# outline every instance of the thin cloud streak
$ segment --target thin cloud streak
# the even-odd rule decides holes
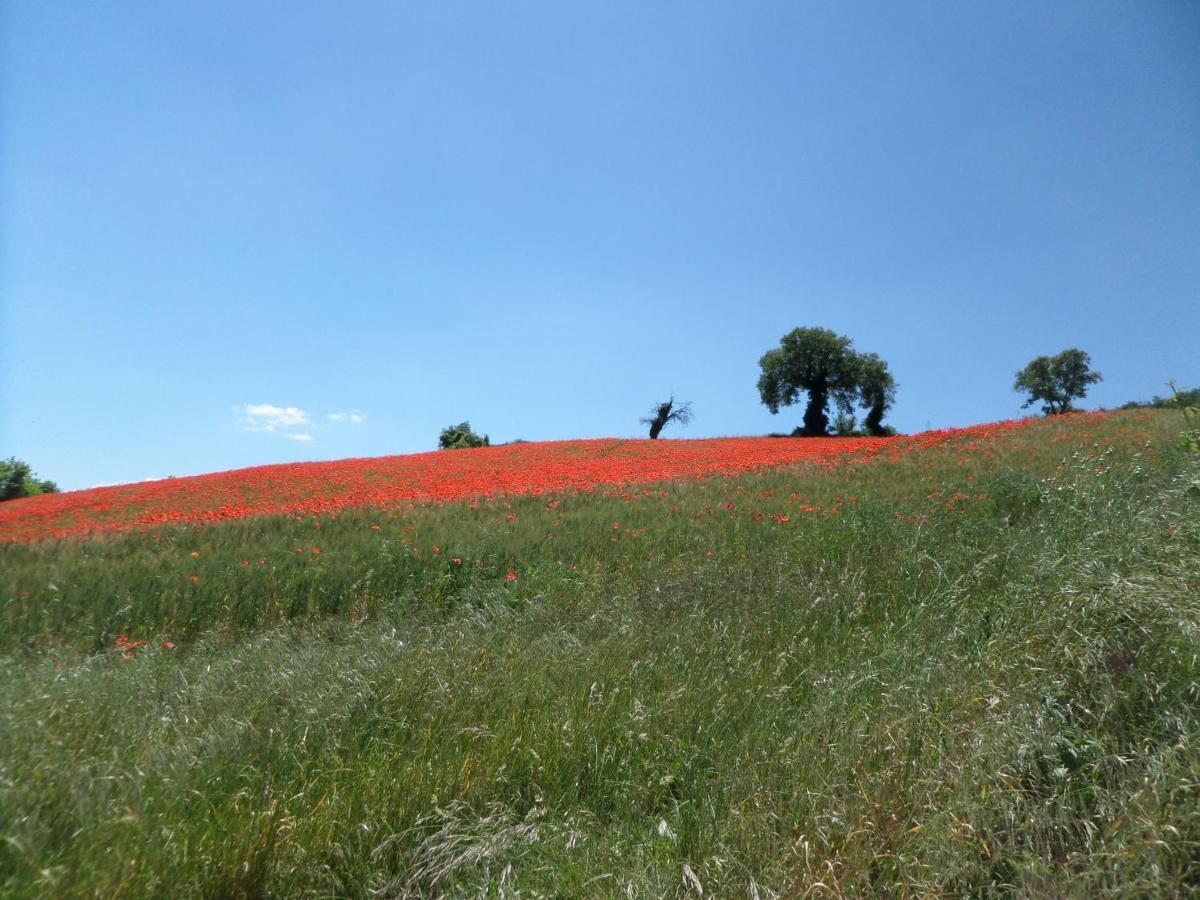
[[[247,404],[234,407],[234,410],[243,415],[242,426],[246,431],[273,432],[291,428],[310,428],[313,424],[309,414],[304,410],[294,406],[282,407],[269,404]]]

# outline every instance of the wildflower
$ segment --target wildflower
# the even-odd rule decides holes
[[[320,555],[321,551],[321,547],[313,547],[312,550],[313,555]]]
[[[191,575],[187,577],[192,584],[198,583],[199,579],[197,575]]]
[[[586,442],[529,445],[495,457],[487,467],[475,469],[458,454],[438,455],[429,479],[409,477],[431,462],[425,457],[384,457],[360,467],[362,461],[317,463],[215,474],[173,485],[149,484],[76,492],[58,513],[42,515],[38,506],[0,523],[0,539],[24,541],[52,535],[70,536],[93,530],[137,530],[164,524],[227,520],[274,509],[289,514],[292,522],[310,521],[315,529],[344,508],[369,503],[392,508],[378,515],[407,524],[410,513],[396,509],[393,504],[427,500],[443,503],[461,496],[470,507],[488,511],[485,519],[519,517],[511,503],[479,498],[502,487],[528,490],[531,495],[558,490],[578,490],[632,502],[659,496],[674,514],[690,513],[674,493],[641,488],[604,490],[605,486],[674,477],[704,476],[700,491],[712,474],[736,473],[808,459],[815,467],[855,472],[866,459],[900,460],[919,447],[943,446],[955,435],[987,438],[1026,423],[999,423],[956,432],[932,432],[918,439],[851,439],[840,441],[779,442],[756,438],[690,441],[686,453],[677,455],[666,447],[655,447],[653,452],[611,452],[617,445]],[[728,496],[712,494],[717,513],[732,513],[737,502],[738,519],[751,516],[755,493],[735,484]],[[547,510],[560,508],[566,501],[554,496],[540,500]],[[226,505],[221,498],[238,492],[246,499]],[[322,493],[318,486],[337,483],[337,494]],[[110,511],[99,521],[91,519],[91,509]],[[968,450],[974,460],[986,449],[978,446]],[[849,507],[856,501],[844,495],[838,506]],[[369,530],[381,531],[381,522],[367,522]],[[192,559],[206,558],[206,551],[196,550]],[[963,480],[970,485],[974,474],[966,473]],[[160,542],[162,536],[147,534],[149,540]],[[747,497],[745,501],[731,501],[732,496]]]
[[[145,639],[132,641],[123,633],[116,639],[116,649],[120,650],[122,660],[128,660],[133,658],[134,651],[147,643]]]
[[[242,567],[246,567],[249,565],[249,561],[245,559],[242,559],[239,564]]]
[[[194,551],[190,554],[192,558],[198,558],[201,556],[200,555],[199,551]]]
[[[177,646],[173,642],[169,640],[162,641],[162,647],[165,649],[173,649]]]
[[[506,580],[511,582],[516,580],[517,578],[515,571],[509,571],[505,576]]]
[[[431,548],[431,553],[436,555],[440,553],[440,549],[437,545],[433,545]]]
[[[457,566],[461,566],[462,562],[461,558],[453,558],[452,563]]]

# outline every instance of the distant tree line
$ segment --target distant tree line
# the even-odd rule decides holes
[[[1183,409],[1200,407],[1200,388],[1180,388],[1175,390],[1172,396],[1166,397],[1155,395],[1150,401],[1131,401],[1123,405],[1122,409],[1150,408],[1167,409]]]

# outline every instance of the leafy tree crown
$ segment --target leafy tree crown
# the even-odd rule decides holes
[[[775,414],[781,407],[795,404],[803,393],[809,395],[802,433],[809,436],[826,435],[829,426],[828,407],[831,401],[836,407],[843,423],[848,422],[857,401],[870,409],[864,423],[870,434],[887,433],[882,424],[882,417],[894,401],[896,385],[883,360],[875,354],[860,354],[854,350],[850,339],[825,328],[805,327],[795,329],[782,337],[779,348],[768,351],[760,360],[761,374],[757,384],[762,402]]]
[[[439,449],[458,449],[489,446],[490,440],[486,434],[481,436],[472,431],[468,420],[455,425],[449,426],[442,430],[439,437]]]
[[[1029,394],[1023,409],[1041,401],[1043,412],[1048,415],[1060,414],[1072,410],[1072,400],[1085,397],[1089,386],[1101,380],[1101,374],[1090,369],[1091,360],[1087,353],[1074,347],[1052,356],[1038,356],[1016,374],[1013,390]]]

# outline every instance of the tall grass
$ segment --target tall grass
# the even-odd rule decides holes
[[[299,520],[269,519],[0,549],[4,609],[0,682],[0,893],[68,895],[460,895],[599,896],[1026,893],[1030,894],[1177,893],[1197,884],[1197,629],[1200,625],[1200,515],[1184,489],[1195,464],[1175,448],[1178,427],[1166,414],[1138,412],[1049,422],[991,440],[828,473],[793,469],[593,495],[513,499]]]

